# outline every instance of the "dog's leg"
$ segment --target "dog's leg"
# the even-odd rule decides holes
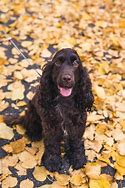
[[[58,128],[54,128],[44,132],[44,139],[45,151],[42,158],[42,166],[43,164],[46,168],[47,169],[52,172],[57,171],[59,171],[60,170],[62,165],[61,152],[61,138],[62,140],[61,136],[60,131]],[[43,125],[43,129],[44,131],[44,127]]]
[[[42,127],[40,118],[36,111],[36,110],[33,104],[32,105],[32,101],[30,101],[28,105],[28,108],[25,114],[24,121],[23,123],[26,130],[26,133],[31,140],[33,141],[37,141],[41,139],[42,137]]]
[[[73,168],[74,169],[78,169],[82,167],[83,167],[83,166],[86,162],[85,152],[84,148],[84,144],[82,140],[82,137],[84,133],[85,129],[85,126],[86,116],[84,121],[78,120],[74,122],[73,123],[71,126],[69,124],[68,129],[68,139],[67,143],[68,148],[66,148],[66,156],[68,157],[69,161]]]
[[[67,154],[70,164],[72,165],[73,169],[78,169],[82,167],[83,167],[83,166],[86,162],[85,152],[84,147],[84,143],[83,145],[82,140],[78,139],[74,140],[71,140],[69,141],[70,149]]]

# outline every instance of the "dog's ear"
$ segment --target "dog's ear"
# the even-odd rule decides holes
[[[43,72],[40,80],[40,87],[41,97],[42,105],[45,107],[43,108],[47,108],[52,105],[53,99],[56,92],[55,85],[52,78],[53,68],[54,64],[53,61],[52,61],[48,62],[48,63],[44,65],[43,70],[42,68]]]
[[[82,109],[86,109],[87,111],[91,111],[92,106],[94,101],[94,97],[92,93],[92,85],[88,72],[86,68],[82,66],[82,63],[81,66],[79,68],[79,80],[77,86],[77,91],[76,93],[78,106]]]

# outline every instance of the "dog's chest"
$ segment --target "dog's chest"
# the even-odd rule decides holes
[[[60,120],[60,127],[62,130],[64,134],[64,136],[67,136],[68,134],[67,127],[67,123],[70,123],[68,122],[72,123],[72,120],[73,112],[75,112],[75,109],[73,103],[69,103],[71,104],[65,102],[61,102],[57,104],[56,107],[56,113],[57,113]]]

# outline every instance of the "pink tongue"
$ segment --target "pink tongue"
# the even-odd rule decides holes
[[[68,89],[59,87],[60,91],[60,94],[65,97],[67,97],[71,95],[72,89],[73,88]]]

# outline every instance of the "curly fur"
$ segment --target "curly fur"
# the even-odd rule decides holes
[[[61,50],[56,53],[51,62],[46,64],[43,69],[43,73],[41,77],[39,86],[35,95],[28,105],[28,109],[22,122],[26,128],[26,132],[30,139],[34,141],[39,140],[43,137],[45,146],[45,150],[44,154],[42,158],[42,164],[50,171],[59,171],[62,165],[61,152],[60,146],[63,139],[64,143],[66,157],[68,158],[70,163],[74,169],[79,169],[85,164],[86,160],[85,156],[84,145],[82,141],[82,137],[84,133],[86,124],[87,115],[87,111],[91,110],[93,103],[92,85],[87,71],[83,66],[79,57],[76,51],[70,48],[66,48]],[[57,69],[60,69],[60,75],[61,73],[61,67],[63,63],[65,69],[65,63],[69,68],[70,73],[70,68],[75,60],[77,61],[78,67],[74,70],[73,75],[76,78],[73,82],[73,90],[71,96],[67,97],[61,96],[57,85],[57,79],[58,75],[57,73]],[[62,61],[60,67],[56,68],[56,61]],[[76,60],[71,58],[74,53],[76,58]],[[69,84],[68,80],[66,84]],[[63,133],[66,132],[66,135]]]

